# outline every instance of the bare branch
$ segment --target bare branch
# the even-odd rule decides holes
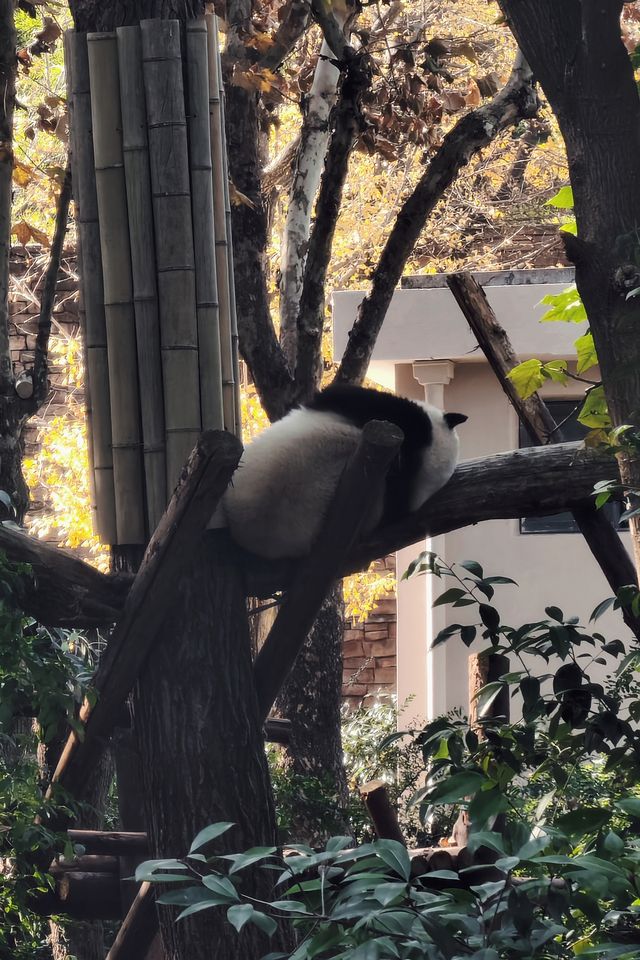
[[[5,396],[13,391],[14,380],[10,348],[8,303],[9,289],[9,268],[11,241],[12,187],[13,165],[13,119],[15,99],[16,60],[16,37],[14,23],[14,3],[4,2],[0,8],[0,394]]]
[[[280,23],[275,35],[273,44],[259,61],[260,67],[274,71],[278,69],[307,29],[310,20],[311,12],[308,0],[289,0],[281,18]]]
[[[316,209],[316,217],[309,244],[297,320],[297,344],[296,387],[298,400],[307,400],[319,386],[322,370],[322,336],[325,307],[325,284],[336,225],[340,210],[343,189],[347,174],[350,155],[361,124],[361,98],[371,79],[368,57],[364,54],[349,59],[335,112],[335,122],[326,158]]]
[[[428,218],[439,200],[463,167],[480,150],[489,144],[501,131],[525,118],[534,116],[539,106],[531,71],[519,54],[509,80],[503,89],[488,103],[466,114],[447,134],[415,189],[402,206],[373,274],[371,288],[361,305],[338,371],[336,379],[344,382],[361,383],[364,378],[379,331],[407,260]]]
[[[306,102],[295,162],[295,171],[289,192],[289,201],[283,239],[280,291],[280,341],[291,370],[296,367],[297,323],[313,207],[319,185],[329,137],[329,118],[336,96],[340,72],[331,59],[332,53],[325,39],[322,44],[316,66],[312,85]]]
[[[52,316],[55,299],[56,287],[67,228],[68,217],[72,191],[71,167],[67,164],[58,200],[54,234],[42,290],[36,340],[33,373],[33,402],[35,410],[44,403],[48,393],[48,349]]]
[[[337,59],[343,66],[355,53],[348,43],[341,27],[332,10],[330,0],[311,0],[311,5],[313,16],[320,26],[327,44]]]
[[[534,443],[546,444],[552,436],[561,441],[561,433],[546,405],[537,393],[523,400],[518,394],[508,375],[518,361],[506,331],[498,322],[482,288],[469,273],[461,273],[447,277],[447,283],[476,337],[500,384]],[[597,510],[594,502],[576,506],[572,512],[577,525],[614,593],[626,585],[638,583],[635,568],[618,534],[603,512]],[[635,634],[640,637],[640,620],[627,608],[623,613],[626,623]]]

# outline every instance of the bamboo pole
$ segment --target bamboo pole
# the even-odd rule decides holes
[[[157,293],[153,209],[146,119],[141,37],[139,27],[122,27],[116,30],[119,68],[123,147],[132,271],[144,460],[147,515],[149,534],[154,531],[167,503],[164,403],[160,341],[160,323]]]
[[[236,386],[234,378],[231,319],[232,301],[232,285],[230,281],[230,248],[227,225],[225,183],[226,177],[224,125],[220,92],[221,78],[217,17],[210,13],[206,17],[208,48],[209,86],[209,105],[211,140],[216,259],[218,286],[223,399],[225,429],[237,434],[236,397]]]
[[[167,486],[172,489],[201,429],[194,255],[188,153],[179,21],[154,19],[141,21],[141,29],[152,191],[153,195],[158,290],[160,314],[167,462]]]
[[[88,48],[94,152],[103,273],[110,389],[117,535],[117,544],[135,544],[145,542],[144,492],[134,311],[125,180],[123,163],[120,100],[116,33],[94,33],[87,36]]]
[[[111,420],[101,254],[94,167],[88,61],[86,35],[67,30],[65,37],[65,59],[69,76],[72,108],[71,141],[73,189],[77,229],[81,290],[81,320],[84,336],[86,394],[91,410],[87,426],[91,441],[90,454],[93,460],[93,484],[95,492],[95,531],[104,543],[114,543],[116,539],[116,524],[113,467],[111,444]]]
[[[207,28],[204,18],[187,21],[186,36],[188,92],[188,120],[194,248],[202,425],[203,429],[224,429],[220,344],[219,312],[214,231],[212,161],[209,116]]]

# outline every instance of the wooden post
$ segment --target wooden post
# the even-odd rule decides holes
[[[499,654],[484,652],[482,653],[469,655],[469,698],[470,724],[481,736],[482,732],[482,726],[479,722],[479,717],[477,696],[481,689],[490,683],[497,682],[501,676],[508,673],[510,669],[509,657]],[[510,687],[505,683],[503,688],[497,695],[488,707],[482,714],[482,719],[499,719],[508,724],[510,717]]]
[[[371,421],[365,425],[360,441],[346,466],[318,538],[309,556],[303,560],[282,604],[274,624],[255,661],[254,673],[261,719],[266,718],[281,688],[312,625],[332,582],[336,579],[350,549],[357,537],[364,519],[382,495],[386,473],[402,442],[402,432],[394,425],[385,422]]]
[[[482,288],[469,273],[460,273],[447,276],[447,283],[476,337],[499,382],[534,444],[547,444],[553,439],[557,442],[562,440],[561,433],[543,401],[537,393],[525,400],[520,397],[507,375],[517,363],[517,358],[506,332],[498,322]],[[603,513],[597,510],[594,503],[572,508],[574,519],[614,593],[624,586],[637,583],[637,574],[633,563],[616,531]],[[622,612],[626,623],[636,636],[640,639],[640,619],[634,616],[628,608],[623,608]]]
[[[141,544],[146,541],[142,447],[139,405],[140,401],[136,353],[136,336],[128,223],[127,203],[122,144],[122,126],[116,33],[91,33],[87,37],[90,77],[94,156],[104,289],[109,374],[117,536],[117,544]]]
[[[158,932],[158,923],[156,911],[154,890],[150,883],[144,882],[141,886],[108,954],[105,960],[144,960]]]
[[[155,246],[153,223],[153,204],[150,176],[140,27],[122,27],[116,30],[120,84],[123,150],[131,257],[143,447],[144,457],[148,533],[154,532],[168,501],[166,470],[164,401],[163,395],[159,312],[157,292]]]
[[[160,315],[167,460],[167,487],[173,488],[183,464],[201,429],[194,253],[185,107],[179,21],[153,19],[141,21],[143,61],[152,190],[153,194],[157,276]]]
[[[363,785],[359,788],[359,792],[370,816],[377,836],[381,839],[389,839],[394,840],[406,846],[406,842],[399,825],[396,810],[392,805],[389,799],[387,785],[383,780],[375,780]]]
[[[241,443],[234,437],[224,432],[207,432],[200,437],[165,513],[148,546],[143,560],[128,596],[123,614],[115,629],[91,685],[91,692],[81,708],[79,719],[85,725],[81,740],[75,731],[70,734],[53,777],[53,782],[62,785],[79,800],[87,777],[112,730],[119,708],[132,689],[143,665],[156,640],[167,613],[174,602],[180,574],[188,565],[219,499],[225,491],[242,453]]]

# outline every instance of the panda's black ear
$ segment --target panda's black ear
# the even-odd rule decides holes
[[[455,428],[458,425],[467,421],[468,417],[466,415],[458,413],[444,413],[444,419],[447,424],[451,430]]]

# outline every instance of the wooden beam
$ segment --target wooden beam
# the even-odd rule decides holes
[[[265,719],[294,663],[298,653],[333,582],[338,577],[365,518],[382,495],[387,471],[402,442],[403,434],[396,425],[372,420],[364,426],[359,444],[346,466],[317,540],[309,556],[301,561],[271,630],[255,661],[254,673],[261,720]]]
[[[501,676],[510,672],[510,662],[507,656],[484,651],[480,653],[470,655],[468,662],[469,720],[470,725],[481,735],[482,731],[482,725],[479,721],[478,701],[477,697],[479,693],[487,684],[498,681]],[[498,719],[507,724],[510,718],[510,687],[506,683],[503,688],[490,704],[487,709],[483,711],[480,719]]]
[[[143,882],[105,960],[144,960],[158,932],[158,924],[153,887],[149,882]]]
[[[560,429],[538,393],[526,399],[521,398],[507,375],[518,362],[507,333],[497,320],[482,288],[469,273],[464,272],[447,276],[447,283],[478,341],[501,386],[534,444],[548,444],[552,438],[561,441]],[[573,507],[572,512],[576,523],[614,593],[629,584],[637,585],[637,574],[633,563],[618,534],[603,512],[597,510],[592,501]],[[629,628],[640,638],[640,621],[626,608],[621,611]]]
[[[123,615],[116,627],[91,685],[91,690],[80,711],[79,719],[84,726],[82,740],[74,730],[68,738],[53,777],[53,784],[61,784],[78,800],[87,778],[111,733],[117,713],[132,688],[151,650],[198,542],[240,459],[243,447],[236,438],[222,431],[202,433],[187,463],[170,502],[148,546],[138,573],[128,595]]]
[[[74,845],[78,844],[83,847],[86,854],[91,855],[111,855],[117,857],[128,855],[140,855],[144,856],[149,854],[149,847],[146,832],[138,832],[108,831],[96,830],[68,829],[67,834],[68,838]]]

